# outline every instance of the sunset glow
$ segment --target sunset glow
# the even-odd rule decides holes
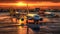
[[[0,3],[0,6],[11,6],[22,7],[20,6],[25,7],[28,5],[29,6],[30,7],[34,7],[45,6],[60,6],[60,3],[56,3],[50,2],[35,2],[31,3],[33,2],[28,2],[29,3],[27,4],[27,2],[16,2],[18,3]]]
[[[26,6],[28,4],[21,2],[16,3],[17,6]]]

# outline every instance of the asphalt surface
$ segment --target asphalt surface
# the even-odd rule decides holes
[[[0,34],[28,34],[26,33],[31,34],[60,34],[60,18],[47,18],[51,21],[49,22],[56,22],[54,23],[46,23],[46,25],[42,25],[42,27],[39,23],[38,25],[36,24],[27,24],[26,26],[26,24],[23,26],[21,26],[21,25],[11,21],[11,17],[4,14],[3,16],[1,13],[0,18]],[[14,18],[13,17],[13,19],[14,19]],[[28,28],[28,29],[27,30],[27,28]],[[27,31],[28,31],[28,32],[27,33]]]

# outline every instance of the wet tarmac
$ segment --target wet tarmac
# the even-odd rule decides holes
[[[14,24],[15,25],[11,24],[13,25],[7,25],[6,23],[6,26],[0,26],[0,34],[28,34],[26,33],[31,34],[60,34],[60,26],[59,28],[60,24],[59,26],[56,24],[51,24],[51,23],[45,26],[42,26],[38,24],[30,24],[23,26],[21,26],[17,24],[18,25]],[[57,26],[56,27],[56,25],[57,25]],[[27,30],[27,28],[28,28],[28,29]],[[28,31],[28,32],[27,33],[27,31]]]
[[[49,18],[50,22],[56,22],[54,23],[46,23],[46,25],[42,25],[42,27],[39,23],[38,25],[36,24],[28,24],[24,26],[20,26],[20,24],[15,23],[11,22],[11,17],[9,16],[0,16],[0,34],[60,34],[60,18]]]

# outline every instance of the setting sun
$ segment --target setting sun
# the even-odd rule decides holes
[[[19,2],[15,4],[18,6],[27,6],[27,4],[22,2]]]

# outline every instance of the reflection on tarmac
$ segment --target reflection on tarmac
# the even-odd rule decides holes
[[[27,26],[29,30],[28,29],[28,34],[38,34],[36,33],[41,34],[52,34],[57,33],[55,34],[60,33],[60,27],[56,27],[59,26],[60,26],[60,23],[59,25],[54,23],[52,24],[53,23],[48,24],[50,23],[46,24],[48,25],[42,26],[38,24],[39,25],[35,24],[30,24],[23,26],[18,25],[20,24],[8,24],[4,25],[4,28],[1,24],[0,29],[0,33],[3,34],[27,34]],[[2,27],[1,28],[1,26],[2,26]]]
[[[16,27],[12,27],[0,28],[1,29],[0,32],[2,34],[27,34],[27,26],[22,27],[20,26]],[[30,27],[28,32],[30,33],[28,34],[33,34],[38,32],[34,32]]]
[[[51,22],[52,21],[57,22],[55,23],[48,23],[45,25],[41,26],[41,25],[30,24],[23,26],[25,27],[19,26],[21,25],[16,23],[16,18],[13,18],[13,22],[11,22],[11,17],[9,16],[0,16],[0,34],[27,34],[27,27],[29,27],[28,33],[31,34],[60,34],[60,18],[45,18],[44,16],[44,21],[48,21],[47,20]],[[34,27],[34,26],[38,26],[38,27]],[[37,30],[38,32],[35,31]],[[35,28],[39,28],[37,29]]]

